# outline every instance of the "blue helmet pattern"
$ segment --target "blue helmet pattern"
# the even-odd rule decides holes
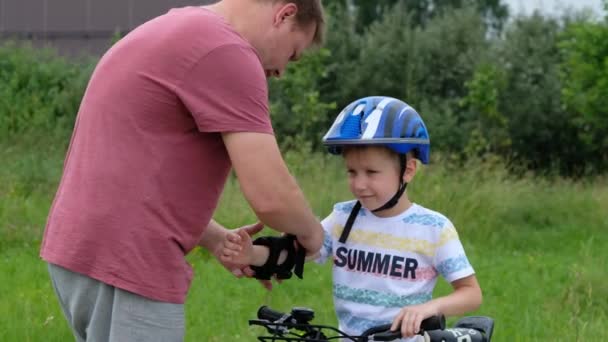
[[[430,152],[430,141],[428,132],[422,119],[415,109],[404,102],[391,97],[379,96],[372,96],[359,99],[351,103],[342,110],[327,133],[323,138],[323,144],[328,146],[330,153],[340,154],[344,145],[383,145],[400,154],[404,154],[410,151],[414,151],[416,157],[424,164],[428,164]]]

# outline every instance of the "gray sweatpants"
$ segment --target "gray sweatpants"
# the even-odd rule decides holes
[[[173,341],[184,341],[184,305],[154,301],[127,291],[119,289],[78,273],[73,272],[53,264],[48,264],[50,276],[64,314],[78,342],[101,342],[144,341],[148,342]]]

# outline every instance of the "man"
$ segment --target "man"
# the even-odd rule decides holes
[[[190,7],[175,9],[138,27],[115,45],[100,60],[91,78],[80,107],[58,190],[50,211],[41,249],[41,257],[49,263],[49,271],[62,308],[78,341],[181,341],[184,335],[184,302],[193,273],[184,256],[198,245],[216,253],[228,231],[211,218],[230,170],[234,168],[244,195],[261,222],[278,231],[293,234],[308,252],[316,253],[322,245],[322,229],[281,157],[272,129],[268,112],[267,77],[280,77],[289,62],[297,60],[306,48],[322,42],[323,10],[319,0],[224,0],[206,7]],[[242,228],[252,235],[261,229],[261,224]],[[223,263],[229,269],[234,265]]]

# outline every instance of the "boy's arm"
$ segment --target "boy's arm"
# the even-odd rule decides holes
[[[225,237],[224,244],[219,256],[223,261],[238,264],[244,266],[252,265],[253,266],[263,266],[266,262],[269,256],[269,250],[266,246],[254,245],[249,234],[242,230],[240,231],[228,233]],[[283,263],[287,257],[287,253],[284,251],[279,255],[278,264]]]
[[[475,274],[467,277],[453,281],[451,284],[454,290],[453,292],[448,295],[432,300],[437,312],[447,316],[463,315],[468,312],[478,309],[482,302],[482,292],[475,276]]]

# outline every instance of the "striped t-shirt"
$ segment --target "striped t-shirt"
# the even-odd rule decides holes
[[[444,215],[415,204],[404,212],[396,216],[385,218],[378,217],[365,208],[361,208],[345,244],[338,241],[355,201],[336,204],[332,213],[322,221],[325,232],[324,244],[318,262],[325,262],[330,255],[333,257],[333,285],[334,305],[338,317],[340,329],[350,335],[358,335],[370,327],[391,322],[403,306],[423,303],[431,300],[438,274],[450,282],[472,275],[474,271],[468,260],[453,224]]]

